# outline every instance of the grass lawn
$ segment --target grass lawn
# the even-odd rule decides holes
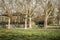
[[[60,40],[60,30],[47,30],[41,29],[43,30],[32,29],[28,30],[30,29],[25,30],[23,29],[9,29],[11,30],[5,29],[0,29],[0,40]]]

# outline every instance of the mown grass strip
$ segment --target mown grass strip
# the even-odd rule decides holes
[[[0,40],[60,40],[60,30],[41,30],[33,29],[35,30],[31,29],[26,30],[22,29],[9,29],[11,30],[5,29],[1,29],[0,32]]]

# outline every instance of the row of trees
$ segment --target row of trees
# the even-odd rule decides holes
[[[3,11],[0,12],[2,16],[2,14],[7,14],[8,18],[8,28],[9,30],[11,26],[10,25],[11,19],[13,16],[13,14],[17,13],[16,16],[17,14],[17,18],[18,20],[20,15],[21,17],[21,14],[25,16],[23,17],[22,15],[22,17],[26,19],[24,19],[25,21],[25,28],[26,30],[29,23],[29,28],[32,28],[32,20],[38,21],[39,20],[39,22],[41,18],[42,19],[41,22],[43,19],[44,23],[44,28],[47,28],[48,22],[50,18],[52,18],[56,20],[57,19],[58,20],[58,24],[60,24],[60,6],[59,2],[60,2],[59,0],[0,0],[0,6],[2,9],[1,10]],[[36,19],[37,17],[38,19],[38,20]],[[54,2],[54,3],[53,4],[53,2]],[[56,15],[57,15],[57,16],[56,17]],[[38,16],[39,16],[39,17],[38,18]],[[54,20],[54,22],[55,22],[55,21]]]

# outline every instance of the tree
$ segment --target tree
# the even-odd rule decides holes
[[[58,7],[57,19],[58,24],[60,25],[60,5],[58,5],[57,9]]]
[[[10,24],[12,16],[12,11],[11,4],[12,0],[11,0],[7,3],[9,4],[5,3],[5,1],[4,1],[5,13],[7,13],[8,18],[9,16],[8,21],[8,29],[12,28],[11,27]]]
[[[32,27],[31,21],[32,23],[32,17],[36,17],[34,15],[36,10],[38,9],[36,8],[40,8],[38,6],[40,5],[36,5],[39,3],[35,0],[22,0],[22,2],[20,1],[18,1],[17,5],[19,10],[18,11],[23,14],[25,14],[25,28],[26,30],[29,23],[29,28],[33,28]],[[40,3],[40,0],[39,1]],[[36,12],[36,14],[37,14],[37,13]]]
[[[53,11],[54,9],[52,5],[51,1],[47,1],[49,2],[46,4],[44,9],[45,17],[44,23],[44,27],[47,28],[47,23],[49,16]]]

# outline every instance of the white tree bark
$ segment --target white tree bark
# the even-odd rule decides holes
[[[60,22],[59,20],[59,24],[60,26]]]
[[[25,23],[25,29],[27,29],[27,16],[26,14]]]
[[[46,30],[47,26],[48,15],[46,11],[44,23],[44,27]]]
[[[10,29],[11,28],[10,23],[10,17],[8,20],[8,29]]]
[[[48,18],[46,17],[45,19],[44,26],[45,30],[47,27],[47,22]]]
[[[31,25],[32,20],[31,16],[30,18],[29,16],[29,28],[32,28],[32,23]]]

